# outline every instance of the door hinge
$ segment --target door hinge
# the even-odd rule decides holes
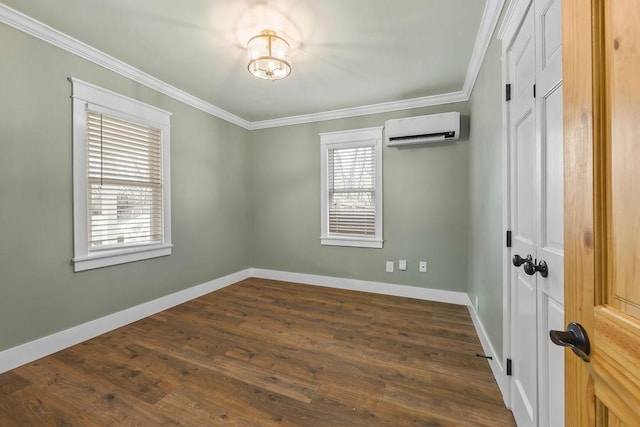
[[[505,93],[505,97],[506,101],[510,101],[511,99],[511,84],[506,84]]]
[[[511,230],[507,230],[506,233],[506,247],[512,247],[512,234]]]
[[[512,360],[508,358],[507,357],[506,364],[506,375],[508,376],[512,376]]]
[[[536,98],[536,84],[533,84],[533,97]]]

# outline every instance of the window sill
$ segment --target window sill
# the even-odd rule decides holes
[[[335,237],[321,237],[321,245],[336,246],[358,247],[369,248],[382,248],[384,240],[380,239],[363,238],[351,237]]]
[[[148,259],[158,257],[167,256],[171,254],[173,245],[167,244],[165,245],[156,245],[144,247],[136,247],[124,249],[105,250],[93,253],[85,257],[77,257],[73,259],[74,265],[74,271],[78,272],[98,268]]]

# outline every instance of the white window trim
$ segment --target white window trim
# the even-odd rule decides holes
[[[384,242],[382,232],[383,217],[382,170],[382,134],[383,126],[343,131],[320,133],[321,145],[321,245],[343,246],[373,248],[382,248]],[[345,148],[371,145],[375,142],[375,207],[376,211],[375,228],[375,236],[371,237],[340,236],[328,232],[328,150],[335,148]]]
[[[169,255],[172,250],[171,233],[170,162],[170,121],[171,113],[130,98],[71,77],[73,94],[73,175],[74,233],[74,272]],[[87,174],[87,138],[86,113],[87,109],[160,129],[162,133],[163,167],[163,232],[164,238],[162,243],[135,245],[111,249],[89,250],[88,239]]]

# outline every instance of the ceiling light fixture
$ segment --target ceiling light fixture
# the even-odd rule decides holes
[[[248,69],[250,73],[259,78],[271,80],[278,80],[287,77],[291,72],[291,67],[288,58],[290,47],[288,42],[271,30],[266,29],[262,31],[259,35],[253,37],[248,41],[247,46],[249,57]]]

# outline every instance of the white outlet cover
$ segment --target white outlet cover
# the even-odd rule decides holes
[[[427,262],[425,261],[421,261],[419,264],[419,271],[422,272],[427,272]]]
[[[405,260],[399,260],[399,262],[398,266],[399,270],[403,270],[403,271],[407,269],[407,261]]]
[[[386,272],[394,272],[394,262],[392,261],[387,261],[386,264]]]

